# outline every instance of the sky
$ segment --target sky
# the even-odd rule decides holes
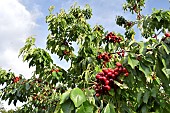
[[[32,72],[35,68],[29,68],[27,63],[22,63],[22,58],[18,58],[19,49],[24,46],[24,43],[27,37],[34,35],[36,39],[36,46],[38,47],[45,48],[46,38],[49,33],[47,24],[45,22],[45,18],[48,14],[48,9],[52,4],[56,7],[54,12],[58,12],[62,8],[68,10],[70,6],[77,2],[82,8],[85,4],[89,4],[93,10],[93,14],[92,19],[88,21],[92,27],[97,24],[103,25],[106,31],[113,31],[117,32],[124,33],[124,29],[116,25],[115,20],[116,15],[124,15],[125,18],[134,20],[135,16],[127,12],[125,14],[122,8],[122,4],[127,0],[0,0],[0,54],[1,52],[0,59],[0,67],[7,70],[12,69],[12,71],[16,73],[16,75],[22,73],[26,78],[30,78]],[[170,10],[170,4],[168,0],[146,0],[146,7],[141,14],[149,14],[152,12],[152,8],[162,9]],[[60,61],[56,55],[51,55],[56,64],[64,68],[65,69],[69,69],[70,64],[65,61]],[[8,109],[15,108],[11,104],[9,107],[5,101],[3,106]],[[137,33],[138,34],[134,37],[138,40],[142,40],[138,30]],[[22,105],[19,102],[18,106]]]

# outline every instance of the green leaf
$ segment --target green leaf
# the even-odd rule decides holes
[[[163,87],[168,88],[169,84],[169,82],[166,76],[162,70],[164,66],[163,65],[162,60],[161,62],[162,58],[159,54],[158,59],[156,63],[156,76],[159,77],[160,80],[163,84],[162,83]]]
[[[162,18],[160,17],[162,16],[156,16],[156,17],[158,21],[159,23]]]
[[[75,113],[93,113],[94,106],[87,101],[85,102],[78,108],[77,107],[77,112]]]
[[[170,53],[170,49],[168,45],[166,43],[162,42],[162,45],[168,55]]]
[[[61,50],[65,50],[66,49],[64,45],[62,47],[61,45]]]
[[[56,71],[52,72],[52,75],[57,79],[59,79],[56,72],[54,72]]]
[[[137,43],[140,45],[139,53],[141,54],[145,54],[147,50],[147,45],[149,44],[142,42]],[[147,22],[147,24],[148,24],[148,23]]]
[[[18,89],[17,94],[17,96],[20,97],[21,95],[20,91]]]
[[[63,113],[71,113],[72,111],[73,109],[74,111],[74,105],[72,101],[70,100],[68,100],[61,105],[61,106]]]
[[[76,113],[86,113],[82,104],[78,109],[77,107]]]
[[[73,102],[75,106],[75,107],[79,107],[82,103],[86,101],[86,98],[84,93],[81,89],[77,88],[75,88],[71,91],[70,96],[70,97]]]
[[[140,103],[141,101],[142,96],[142,92],[140,92],[142,91],[138,92],[137,97],[137,102]]]
[[[150,96],[150,92],[148,91],[146,91],[143,97],[143,102],[147,104],[148,100]]]
[[[60,76],[62,76],[63,73],[62,72],[58,72],[56,73]]]
[[[109,104],[108,103],[104,110],[104,113],[111,113]]]
[[[54,10],[55,6],[50,6],[50,8],[48,9],[51,14],[53,10]]]
[[[122,89],[128,89],[128,86],[124,83],[122,84],[114,80],[114,83],[120,87]]]
[[[109,92],[110,95],[113,96],[115,95],[115,93],[114,89],[111,89]]]
[[[110,103],[108,103],[106,107],[104,109],[103,113],[116,113],[114,107],[114,105]]]
[[[139,61],[135,59],[130,57],[129,55],[128,58],[128,63],[132,68],[133,70],[134,68],[134,67],[138,65]]]
[[[142,113],[147,113],[147,108],[145,104],[143,107],[142,105]]]
[[[27,82],[25,87],[27,91],[28,89],[29,91],[30,87],[29,82],[28,84]]]
[[[163,68],[162,70],[167,78],[169,79],[170,77],[170,69]]]
[[[60,104],[62,104],[67,100],[69,99],[70,93],[71,90],[69,90],[67,91],[61,95]]]
[[[158,94],[158,89],[155,87],[151,89],[151,95],[152,97],[156,97],[157,92]]]
[[[151,73],[151,71],[149,67],[142,63],[140,63],[139,68],[139,70],[143,72],[144,73],[146,77],[150,75]]]
[[[115,109],[113,108],[115,108],[113,104],[109,103],[109,105],[111,113],[116,113]]]

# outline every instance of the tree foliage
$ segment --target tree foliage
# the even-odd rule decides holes
[[[121,34],[114,31],[105,31],[102,25],[97,25],[92,28],[87,22],[92,16],[92,10],[88,4],[83,9],[74,4],[67,12],[63,9],[57,14],[53,13],[54,6],[49,7],[49,14],[46,19],[50,33],[47,38],[46,49],[42,49],[35,46],[35,38],[31,37],[27,39],[24,47],[20,51],[19,56],[23,57],[23,62],[28,62],[30,67],[35,67],[35,71],[30,79],[25,79],[23,75],[16,76],[13,72],[0,69],[0,84],[6,86],[2,89],[1,100],[9,100],[9,104],[13,103],[15,106],[18,101],[27,103],[15,111],[17,113],[43,113],[47,112],[52,113],[106,113],[145,113],[149,112],[164,113],[170,112],[170,91],[169,87],[170,83],[170,32],[170,11],[160,10],[154,9],[152,14],[147,16],[140,14],[145,3],[145,0],[126,0],[127,1],[123,6],[124,10],[136,15],[136,20],[134,21],[125,19],[123,16],[117,16],[116,21],[117,24],[125,28],[125,33]],[[67,71],[56,65],[50,55],[51,54],[56,54],[62,60],[70,61],[71,65]],[[142,36],[148,40],[137,42],[134,38],[134,26],[137,26],[141,31]],[[75,49],[74,44],[79,45],[78,52]],[[166,34],[164,36],[160,37],[160,33]]]

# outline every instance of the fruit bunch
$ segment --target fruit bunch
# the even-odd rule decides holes
[[[106,53],[102,53],[97,56],[98,61],[99,60],[103,59],[103,61],[108,62],[109,62],[112,57],[111,54],[104,52]]]
[[[20,79],[20,77],[16,77],[13,79],[13,83],[17,83]]]
[[[125,50],[124,49],[120,50],[122,51],[116,52],[119,56],[124,57],[125,55]]]
[[[60,71],[59,70],[57,67],[57,69],[53,69],[52,68],[51,73],[56,72],[56,73]]]
[[[122,41],[121,37],[117,36],[111,32],[104,38],[109,42],[116,43],[120,43]]]
[[[105,68],[101,70],[103,71],[101,72],[96,75],[97,83],[95,85],[96,96],[98,97],[99,96],[102,94],[108,94],[108,90],[109,91],[113,88],[115,90],[116,90],[118,86],[114,83],[114,79],[115,80],[121,83],[122,85],[122,81],[118,79],[118,76],[122,74],[125,74],[123,75],[127,77],[128,75],[129,77],[129,73],[128,70],[124,67],[123,67],[121,63],[117,62],[116,65],[117,66],[113,69],[109,68]]]
[[[65,50],[63,51],[63,55],[69,55],[71,53],[69,51]]]

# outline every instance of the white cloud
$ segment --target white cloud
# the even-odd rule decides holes
[[[35,18],[34,14],[32,14],[17,0],[1,0],[0,3],[1,10],[0,11],[0,17],[1,15],[0,22],[0,50],[1,54],[0,59],[0,66],[6,68],[13,68],[14,71],[18,69],[18,71],[25,73],[24,71],[28,69],[28,67],[26,64],[22,63],[22,59],[18,59],[18,54],[19,50],[24,44],[26,38],[32,34],[32,33],[35,29],[37,25],[35,22]],[[22,69],[25,67],[25,70]]]
[[[35,22],[40,13],[37,9],[34,9],[35,12],[29,12],[24,5],[23,5],[17,0],[0,0],[0,9],[1,7],[0,14],[0,54],[1,52],[0,61],[0,67],[7,70],[12,69],[12,71],[16,73],[17,75],[21,73],[22,74],[27,78],[29,78],[33,69],[29,69],[28,65],[27,63],[23,63],[21,57],[19,60],[18,57],[19,50],[22,46],[23,47],[25,40],[28,36],[32,35],[33,31],[36,30],[37,25],[36,22]],[[7,106],[6,103],[5,102],[5,106],[7,109],[14,108],[14,106]]]

